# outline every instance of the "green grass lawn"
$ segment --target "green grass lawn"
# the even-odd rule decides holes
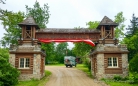
[[[91,72],[89,71],[87,67],[83,64],[77,64],[76,68],[83,71],[84,72],[91,78],[92,78]]]
[[[46,70],[45,73],[47,75],[40,80],[35,80],[31,79],[33,80],[23,81],[19,81],[18,85],[15,86],[44,86],[49,79],[48,77],[51,75],[51,72]]]
[[[63,64],[47,64],[44,66],[66,66]]]
[[[105,80],[105,83],[111,86],[138,86],[138,83],[133,84],[131,83],[130,85],[129,81],[119,81],[109,80]]]
[[[115,82],[112,80],[106,80],[105,83],[111,86],[138,86],[138,84],[131,84],[127,82]],[[84,72],[90,77],[92,78],[91,72],[89,71],[87,67],[83,64],[77,64],[77,67],[76,68],[83,71]]]
[[[123,82],[114,82],[110,81],[112,82],[107,82],[107,84],[109,84],[111,86],[138,86],[138,84],[131,84]]]
[[[19,81],[19,84],[15,86],[44,86],[49,79],[48,76],[52,75],[51,74],[51,72],[46,70],[45,73],[46,71],[46,76],[40,80],[35,80],[23,81]],[[130,84],[127,82],[114,82],[111,80],[105,80],[105,84],[106,83],[111,86],[138,86],[138,84]],[[89,71],[87,67],[83,64],[77,64],[77,67],[76,68],[83,71],[84,72],[91,78],[92,78],[91,72]],[[50,66],[64,66],[64,64],[50,64]]]

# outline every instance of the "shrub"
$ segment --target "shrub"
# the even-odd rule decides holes
[[[129,76],[129,83],[132,84],[135,82],[134,79],[134,77],[131,73]]]
[[[133,74],[134,73],[138,73],[138,67],[137,69],[138,65],[138,54],[136,54],[132,59],[129,64],[129,71]]]
[[[113,79],[116,81],[118,81],[122,80],[122,77],[118,75],[115,75]]]
[[[88,58],[84,60],[83,59],[83,63],[86,67],[87,65],[87,67],[89,70],[90,72],[91,70],[91,63]]]
[[[19,73],[17,69],[12,67],[8,61],[8,55],[9,57],[8,53],[9,52],[4,49],[0,49],[1,53],[0,51],[0,86],[13,86],[18,83],[18,79]]]
[[[129,64],[129,70],[131,73],[132,74],[129,79],[135,83],[136,82],[138,82],[138,67],[137,69],[138,65],[138,54],[136,54],[132,59]]]
[[[130,79],[129,78],[128,76],[123,78],[122,77],[122,81],[126,81]]]

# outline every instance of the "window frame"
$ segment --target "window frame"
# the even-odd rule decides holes
[[[22,58],[19,58],[19,69],[30,69],[30,58],[25,57],[27,58],[23,57],[20,57]],[[23,67],[21,67],[21,59],[24,59],[23,63]],[[26,67],[27,62],[26,64],[26,62],[28,58],[29,60],[28,67]]]
[[[108,63],[107,62],[108,68],[119,68],[118,63],[118,57],[108,57],[107,59]],[[113,59],[116,58],[116,65],[118,66],[114,66],[114,62]],[[108,59],[111,58],[111,66],[109,66],[109,60]]]

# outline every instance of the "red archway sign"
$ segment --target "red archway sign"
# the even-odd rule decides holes
[[[56,39],[52,40],[46,39],[38,39],[39,41],[45,43],[58,42],[58,43],[65,42],[83,42],[92,46],[96,46],[95,45],[92,41],[88,39],[84,40],[80,39],[71,40],[67,39],[69,40],[61,39]]]

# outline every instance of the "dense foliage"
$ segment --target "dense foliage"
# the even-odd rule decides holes
[[[9,46],[11,44],[17,44],[17,39],[19,39],[21,35],[21,29],[18,25],[18,23],[19,23],[23,21],[25,17],[24,12],[14,12],[0,9],[0,19],[2,22],[2,24],[6,32],[4,35],[4,36],[1,41],[2,46]],[[48,23],[49,16],[50,16],[49,12],[49,8],[47,4],[44,4],[44,7],[40,7],[40,6],[39,2],[36,1],[34,5],[34,8],[31,8],[26,5],[26,8],[27,12],[26,17],[31,16],[35,19],[36,23],[38,24],[40,28],[45,28],[47,23]]]
[[[127,44],[127,47],[129,51],[128,58],[129,61],[137,54],[138,50],[137,46],[138,48],[138,39],[137,41],[138,37],[138,18],[136,17],[135,17],[134,13],[130,22],[130,24],[127,29],[126,36],[123,41],[123,43]]]
[[[49,8],[48,4],[44,4],[43,8],[42,6],[41,8],[39,2],[36,1],[38,0],[36,0],[35,5],[34,3],[33,8],[28,7],[28,5],[26,5],[27,15],[28,16],[32,16],[35,20],[37,24],[38,24],[40,28],[46,28],[46,24],[48,24],[48,21],[50,16],[49,12]]]
[[[57,56],[56,60],[60,63],[64,63],[64,56],[68,55],[67,54],[67,49],[68,43],[64,42],[65,43],[59,43],[56,47],[55,51],[56,53],[56,58]]]
[[[134,73],[138,73],[138,67],[137,69],[138,65],[138,54],[135,54],[135,55],[132,59],[129,64],[129,68],[130,72]]]
[[[0,3],[5,4],[5,1],[4,0],[0,0]]]
[[[49,12],[49,8],[48,4],[44,4],[42,8],[39,3],[39,2],[36,1],[34,5],[33,4],[33,8],[32,8],[27,5],[26,4],[26,8],[27,12],[26,17],[31,16],[32,16],[40,28],[41,29],[42,29],[46,28],[46,24],[48,24],[48,21],[50,16]],[[49,60],[52,61],[53,61],[55,56],[54,51],[54,43],[49,43],[51,44],[42,44],[42,49],[46,51],[46,58],[45,60],[46,64]]]
[[[127,29],[127,33],[125,34],[126,36],[123,41],[123,43],[127,44],[127,47],[129,51],[128,57],[129,65],[129,70],[131,73],[130,80],[132,80],[134,82],[138,82],[138,68],[137,70],[138,62],[138,56],[137,51],[138,53],[138,47],[137,49],[138,45],[138,39],[137,41],[138,37],[138,19],[133,13],[132,18],[130,21],[130,24]]]
[[[41,47],[44,51],[45,49],[46,57],[45,62],[48,63],[50,61],[51,62],[55,61],[55,56],[56,58],[55,53],[55,48],[54,43],[44,44],[43,45],[43,42]]]
[[[74,45],[75,45],[73,49],[72,49],[76,56],[81,57],[82,57],[89,52],[90,52],[91,48],[92,49],[94,48],[92,46],[82,42],[78,43],[74,43]]]
[[[114,23],[115,22],[119,24],[115,29],[115,38],[116,38],[120,40],[122,40],[118,38],[123,38],[124,36],[124,30],[125,26],[124,23],[126,19],[125,18],[123,15],[123,12],[119,12],[115,17]]]
[[[72,49],[73,53],[78,57],[82,57],[81,58],[84,62],[86,59],[84,58],[88,57],[89,52],[95,48],[85,43],[81,42],[82,43],[74,43],[74,48]],[[90,29],[96,29],[99,24],[99,22],[97,21],[90,21],[87,23],[86,24],[89,30]],[[79,27],[78,27],[79,30],[81,28]],[[76,29],[77,29],[77,28],[76,28]]]
[[[8,61],[9,57],[9,54],[8,49],[4,49],[0,48],[0,86],[13,86],[18,83],[18,79],[19,73],[17,69],[12,67]]]
[[[21,35],[20,32],[21,34],[21,29],[17,24],[23,21],[24,17],[24,13],[19,11],[20,12],[15,13],[17,12],[15,12],[4,10],[0,10],[0,16],[1,14],[0,19],[2,22],[2,24],[6,32],[5,34],[4,32],[4,36],[1,41],[2,46],[6,46],[5,47],[10,45],[11,44],[17,44],[17,39],[19,39]]]
[[[86,23],[88,29],[96,29],[100,22],[98,21],[88,21],[90,22]]]

